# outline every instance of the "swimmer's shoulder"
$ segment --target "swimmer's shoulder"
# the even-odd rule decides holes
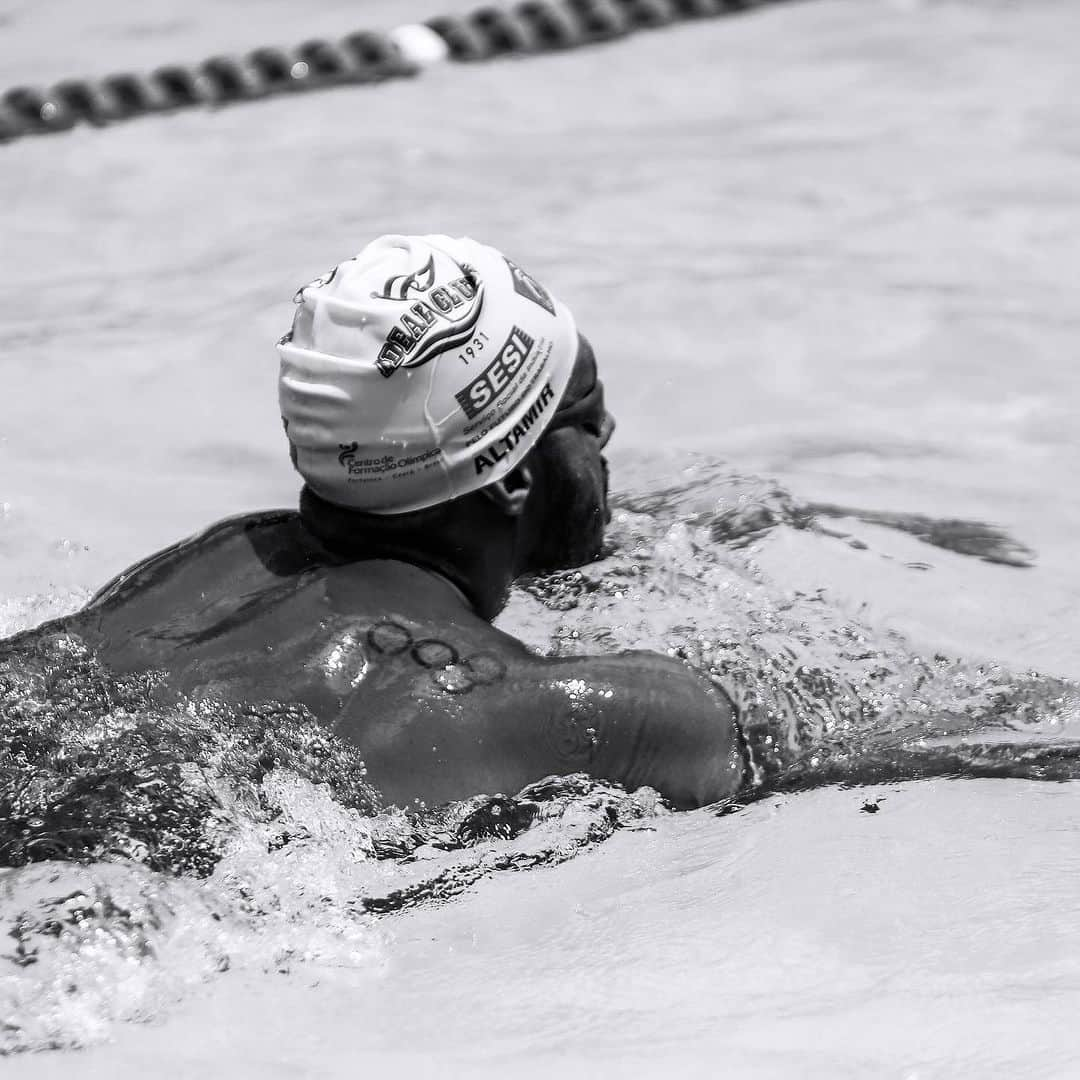
[[[635,789],[645,784],[663,793],[676,807],[691,808],[724,798],[738,788],[743,770],[732,705],[725,694],[677,660],[654,653],[636,652],[613,655],[546,657],[531,653],[523,644],[491,626],[426,626],[390,616],[372,627],[364,639],[374,662],[369,696],[361,692],[341,713],[334,730],[360,749],[374,782],[389,800],[403,805],[415,798],[439,803],[481,791],[511,792],[546,776],[582,772]]]
[[[330,560],[304,530],[298,513],[283,509],[237,515],[226,518],[141,560],[122,572],[97,591],[88,604],[88,610],[130,599],[134,594],[185,578],[188,591],[198,580],[207,585],[227,583],[233,588],[242,588],[246,581],[293,576]]]

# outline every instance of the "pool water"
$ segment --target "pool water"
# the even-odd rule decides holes
[[[414,1074],[540,1072],[781,1076],[1067,1076],[1077,1068],[1076,798],[1080,581],[1073,550],[1080,380],[1073,362],[1079,175],[1074,41],[1080,14],[1059,2],[862,3],[822,0],[638,36],[613,46],[522,62],[432,69],[417,79],[12,143],[0,151],[5,217],[5,404],[0,441],[0,633],[12,633],[74,606],[126,564],[224,515],[296,501],[276,414],[273,342],[289,322],[292,291],[381,231],[463,232],[501,246],[570,304],[596,347],[619,428],[612,450],[616,511],[608,557],[581,572],[523,584],[499,623],[545,652],[670,649],[709,671],[744,704],[760,783],[746,804],[673,816],[651,795],[572,781],[412,816],[366,809],[346,748],[324,747],[318,771],[302,717],[273,718],[286,766],[259,771],[260,717],[153,711],[145,684],[110,681],[70,640],[51,640],[6,670],[5,722],[156,782],[116,791],[98,823],[112,856],[83,865],[43,860],[3,876],[5,1049],[68,1048],[13,1059],[18,1074],[145,1072],[328,1076],[359,1063]],[[9,81],[135,67],[252,45],[252,10],[271,41],[353,29],[355,6],[324,5],[315,28],[288,4],[110,7],[109,19],[64,3],[47,27],[30,7],[4,11],[18,60]],[[149,809],[176,814],[170,847],[134,828]],[[37,746],[40,783],[65,785],[64,763]],[[367,26],[403,22],[403,4],[366,6]]]

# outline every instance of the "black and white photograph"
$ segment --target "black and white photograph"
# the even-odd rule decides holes
[[[0,808],[0,1073],[11,1080],[549,1080],[1066,1080],[1080,1076],[1080,3],[1059,0],[0,0]]]

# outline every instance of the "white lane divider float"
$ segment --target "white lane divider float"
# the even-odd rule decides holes
[[[426,67],[449,60],[449,49],[444,39],[428,26],[420,24],[407,24],[391,30],[387,35],[395,44],[405,59],[421,67]]]

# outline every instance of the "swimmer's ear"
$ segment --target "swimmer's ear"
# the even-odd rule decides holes
[[[520,516],[524,509],[528,497],[532,489],[533,480],[531,471],[527,464],[521,464],[501,479],[480,489],[480,493],[488,497],[508,516],[513,517]]]

